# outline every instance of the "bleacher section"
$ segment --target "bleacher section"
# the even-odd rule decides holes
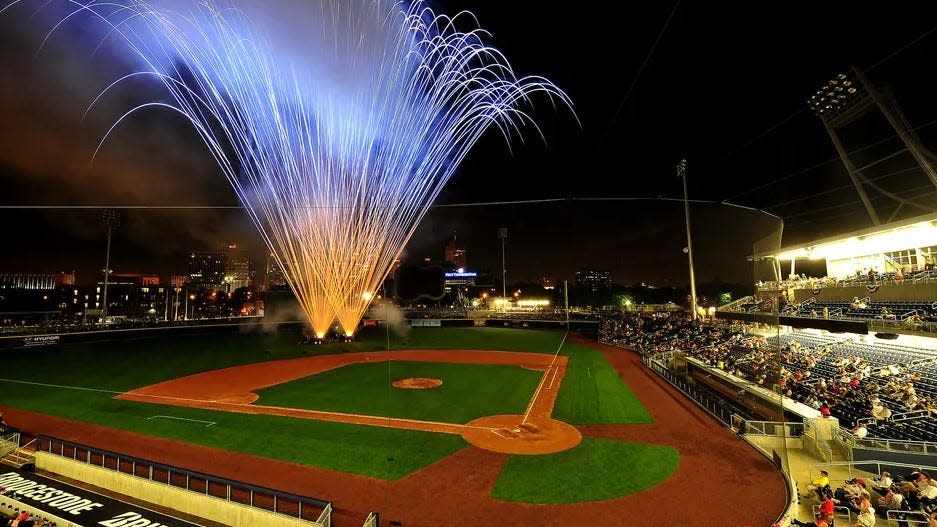
[[[743,334],[740,328],[707,325],[693,326],[685,315],[658,314],[646,315],[630,314],[604,323],[600,335],[602,341],[648,353],[680,350],[714,368],[718,368],[738,377],[784,393],[792,399],[817,409],[826,406],[845,428],[865,425],[869,437],[910,441],[937,442],[937,350],[906,346],[885,340],[862,342],[838,335],[801,332],[766,338]],[[872,417],[873,397],[891,412],[887,419]]]

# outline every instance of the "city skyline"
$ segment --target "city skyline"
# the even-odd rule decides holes
[[[858,200],[819,119],[812,115],[805,101],[829,78],[852,65],[863,67],[874,81],[890,87],[925,145],[934,141],[933,112],[926,89],[931,73],[917,66],[936,45],[924,17],[909,17],[899,9],[865,12],[838,1],[814,7],[809,21],[792,12],[775,12],[772,20],[753,12],[757,25],[736,24],[740,15],[727,6],[681,6],[672,14],[670,5],[635,7],[628,17],[582,21],[579,14],[532,8],[523,2],[497,8],[445,0],[439,7],[451,12],[470,6],[521,70],[543,72],[569,92],[583,126],[550,115],[544,122],[547,143],[534,139],[507,152],[496,135],[485,136],[440,197],[441,204],[575,197],[681,197],[673,165],[687,156],[690,197],[765,207],[785,218],[786,244],[852,229],[862,217]],[[124,93],[81,120],[81,111],[124,64],[107,42],[96,57],[75,57],[73,50],[92,38],[64,30],[33,58],[44,34],[36,24],[23,24],[24,12],[9,12],[0,17],[0,64],[18,74],[0,79],[0,109],[7,117],[0,126],[0,179],[8,205],[236,205],[236,199],[182,121],[156,112],[144,113],[122,126],[91,166],[89,161],[109,119],[135,94]],[[500,246],[494,231],[505,225],[513,232],[508,242],[509,277],[533,279],[542,274],[571,277],[576,268],[594,261],[629,282],[686,283],[686,275],[677,208],[651,202],[619,204],[620,216],[599,209],[590,224],[575,207],[567,213],[578,226],[551,240],[548,233],[536,233],[539,223],[549,224],[558,212],[530,205],[432,210],[407,247],[407,255],[422,253],[454,229],[468,241],[477,266],[500,270]],[[115,235],[115,268],[148,269],[162,273],[184,271],[173,264],[192,249],[239,237],[258,263],[265,249],[244,214],[236,209],[200,210],[131,211]],[[3,210],[0,217],[8,232],[0,269],[21,270],[18,260],[28,255],[34,267],[56,272],[64,261],[83,272],[103,266],[103,233],[98,212]],[[701,211],[698,221],[700,275],[740,281],[752,276],[743,250],[728,250],[724,245],[750,245],[771,226],[725,237],[710,222],[741,228],[747,217]],[[617,50],[623,84],[608,83],[578,58],[595,49]],[[535,38],[539,27],[563,27],[569,38],[555,40]],[[606,263],[596,247],[613,247],[617,261]],[[850,140],[853,149],[880,140],[877,136]],[[53,5],[35,16],[53,21],[58,13]],[[142,96],[159,93],[157,88],[141,82]],[[786,34],[796,19],[799,29],[797,40]],[[551,243],[569,243],[569,250],[550,251]],[[721,78],[719,83],[700,83],[699,78]]]

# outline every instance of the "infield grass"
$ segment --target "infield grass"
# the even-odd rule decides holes
[[[383,361],[347,365],[301,379],[260,390],[258,404],[378,416],[404,418],[462,424],[483,416],[506,414],[523,414],[543,373],[516,366],[399,361]],[[443,381],[443,385],[430,389],[402,389],[392,387],[392,381],[409,377],[437,378]]]

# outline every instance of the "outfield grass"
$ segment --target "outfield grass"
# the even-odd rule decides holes
[[[67,390],[38,386],[14,388],[10,383],[0,383],[0,399],[5,405],[118,429],[276,459],[384,479],[398,479],[468,446],[461,436],[274,416],[244,414],[161,405],[112,399],[110,394],[78,390]],[[157,418],[149,419],[157,415],[216,422],[207,428],[201,423]]]
[[[261,390],[258,404],[390,417],[404,418],[462,424],[483,416],[506,414],[523,414],[543,373],[525,369],[518,366],[443,363],[400,361],[383,361],[379,362],[353,364]],[[438,378],[444,382],[440,387],[422,390],[392,388],[391,383],[395,380],[408,377]]]
[[[669,478],[678,469],[680,456],[676,449],[669,447],[596,438],[584,438],[577,447],[560,453],[538,456],[516,455],[509,456],[492,492],[492,498],[508,501],[542,504],[558,504],[605,500],[636,493],[658,484]]]
[[[554,418],[576,425],[597,424],[653,423],[653,420],[641,403],[599,351],[574,344],[566,344],[562,352],[570,357],[566,375],[562,382],[553,413]]]

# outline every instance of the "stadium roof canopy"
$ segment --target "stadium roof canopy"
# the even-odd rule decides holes
[[[937,213],[924,215],[826,238],[794,246],[782,248],[775,254],[762,254],[757,256],[786,261],[800,259],[825,260],[830,261],[918,248],[937,246]]]

